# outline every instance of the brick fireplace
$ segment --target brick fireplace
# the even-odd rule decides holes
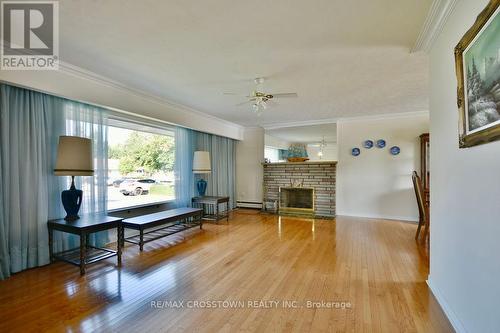
[[[336,172],[336,162],[325,162],[320,161],[316,162],[284,163],[271,163],[263,164],[264,172],[264,202],[276,202],[279,207],[280,214],[305,215],[310,215],[318,217],[335,217],[335,212],[336,204],[335,200]],[[308,202],[312,199],[312,203]]]

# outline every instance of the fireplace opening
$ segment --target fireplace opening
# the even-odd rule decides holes
[[[288,188],[280,188],[280,192],[279,209],[280,213],[297,213],[314,214],[314,189],[312,188],[286,187]]]

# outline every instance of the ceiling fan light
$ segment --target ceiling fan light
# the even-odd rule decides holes
[[[287,97],[297,97],[297,93],[270,93],[266,91],[263,86],[265,79],[264,77],[258,77],[254,79],[255,85],[254,90],[247,95],[241,95],[247,98],[247,101],[235,105],[237,106],[246,105],[251,105],[254,112],[259,115],[270,106],[272,107],[274,104],[272,100],[276,98]],[[233,93],[223,93],[229,95],[240,95]],[[266,103],[271,100],[270,104]]]

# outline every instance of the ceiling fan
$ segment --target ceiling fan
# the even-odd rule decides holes
[[[235,106],[239,106],[251,103],[253,111],[259,115],[265,110],[273,99],[280,98],[286,98],[295,97],[299,96],[295,93],[273,93],[263,92],[262,84],[264,83],[265,79],[263,78],[255,78],[254,81],[256,85],[255,89],[249,94],[242,94],[226,92],[225,95],[233,95],[245,97],[247,98],[247,100]]]

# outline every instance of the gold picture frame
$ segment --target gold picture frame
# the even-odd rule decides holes
[[[484,10],[478,16],[474,24],[465,34],[455,48],[455,59],[458,88],[457,89],[457,100],[459,115],[459,147],[464,148],[495,141],[500,139],[500,100],[497,101],[497,89],[496,83],[500,83],[500,71],[490,69],[493,62],[495,66],[500,62],[500,45],[496,45],[500,39],[499,26],[500,14],[498,16],[500,0],[491,0]],[[491,56],[492,47],[498,47],[496,58]],[[484,66],[476,66],[476,57],[481,61]],[[499,116],[494,113],[495,108]]]

